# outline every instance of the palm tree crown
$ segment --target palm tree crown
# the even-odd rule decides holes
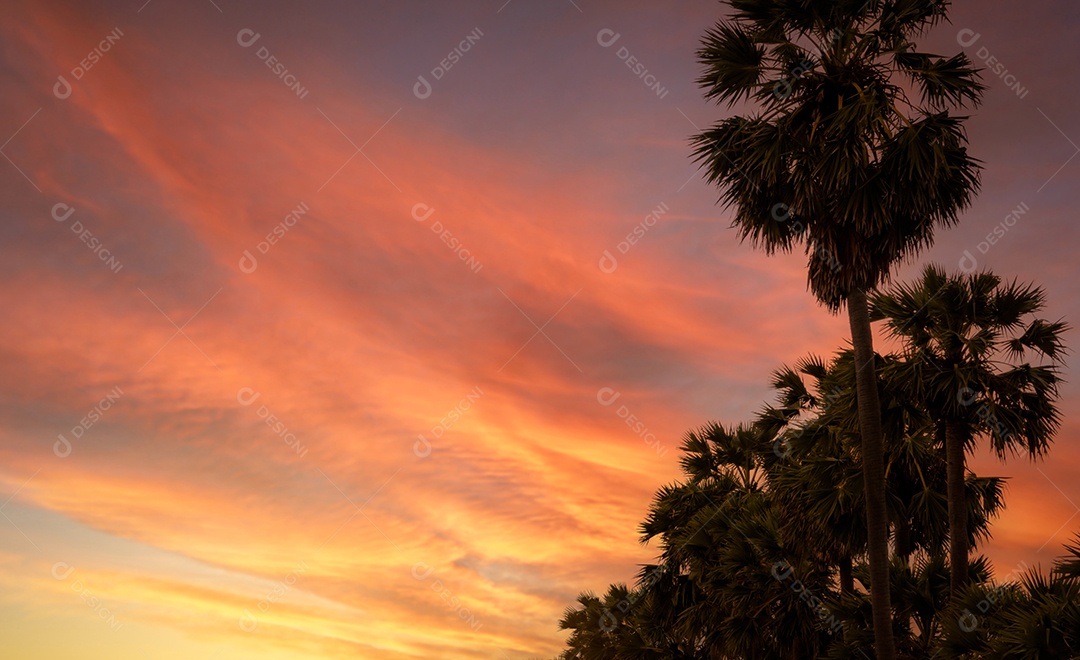
[[[767,251],[788,250],[801,241],[809,257],[809,285],[817,297],[830,308],[837,309],[853,288],[870,289],[883,282],[894,262],[929,244],[936,226],[953,224],[978,187],[978,164],[966,152],[962,120],[950,110],[979,101],[982,91],[977,72],[963,53],[948,57],[919,52],[911,41],[944,18],[949,3],[939,0],[732,0],[733,16],[707,32],[698,56],[705,69],[698,82],[707,98],[729,106],[750,100],[759,107],[755,114],[727,118],[694,137],[695,156],[703,164],[708,179],[723,189],[722,200],[735,207],[734,225],[742,236]]]
[[[909,358],[902,363],[907,374],[897,374],[914,389],[919,399],[927,402],[934,417],[959,421],[970,442],[980,435],[987,437],[999,455],[1022,452],[1034,457],[1044,454],[1061,419],[1055,403],[1059,378],[1058,362],[1066,355],[1062,337],[1068,326],[1063,321],[1051,322],[1034,316],[1046,305],[1042,288],[1006,281],[989,272],[950,276],[934,265],[926,268],[921,279],[909,285],[899,285],[871,299],[871,319],[884,321],[888,332],[904,341]],[[1037,363],[1017,364],[1013,361],[1033,357]]]
[[[872,296],[870,318],[884,321],[889,332],[904,342],[907,358],[896,364],[894,379],[907,384],[913,398],[922,402],[935,422],[946,451],[950,537],[951,594],[957,598],[968,577],[967,560],[970,537],[967,533],[969,509],[964,490],[966,453],[978,437],[987,438],[999,456],[1023,452],[1034,458],[1045,453],[1061,420],[1057,406],[1058,364],[1065,352],[1062,337],[1068,325],[1035,317],[1044,306],[1045,296],[1041,288],[1005,281],[989,272],[950,276],[930,265],[918,281]],[[1024,358],[1035,358],[1035,363],[1014,364]]]

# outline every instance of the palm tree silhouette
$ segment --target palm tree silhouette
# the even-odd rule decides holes
[[[759,416],[759,425],[774,441],[775,453],[786,458],[769,469],[771,491],[788,509],[784,516],[793,535],[815,539],[838,566],[841,593],[852,592],[851,561],[865,551],[866,537],[858,424],[854,398],[855,363],[852,350],[840,352],[828,363],[812,355],[774,373],[773,385],[779,392],[779,405],[766,407]],[[878,356],[886,460],[888,518],[894,531],[896,556],[905,564],[916,551],[932,555],[946,546],[948,535],[945,456],[933,437],[932,426],[923,406],[911,398],[906,382],[897,378],[901,359],[896,356]],[[969,509],[968,534],[972,540],[989,537],[989,522],[1003,507],[1003,479],[971,475],[964,487]]]
[[[777,392],[777,403],[764,407],[752,424],[728,427],[713,422],[686,434],[681,450],[682,481],[659,488],[641,528],[643,542],[659,540],[660,554],[656,563],[643,565],[633,588],[616,583],[600,598],[586,591],[565,614],[560,626],[572,632],[562,659],[624,659],[864,657],[873,640],[871,600],[853,584],[872,585],[866,561],[866,537],[858,424],[854,398],[854,353],[846,349],[827,362],[813,355],[775,372],[771,384]],[[897,647],[907,657],[930,657],[936,650],[944,620],[954,615],[945,606],[949,597],[946,553],[949,535],[944,450],[936,441],[932,419],[904,381],[899,355],[878,357],[886,442],[888,516],[898,539],[906,538],[907,548],[898,547],[890,569],[891,602],[896,616]],[[967,481],[969,538],[988,537],[988,522],[1002,506],[1002,479],[971,476]],[[972,586],[983,588],[990,571],[981,557],[969,566]]]
[[[641,528],[643,542],[659,538],[661,550],[658,566],[666,577],[652,586],[658,601],[671,603],[666,623],[703,653],[697,657],[743,658],[803,658],[819,656],[831,641],[831,634],[821,623],[819,613],[831,593],[832,567],[818,561],[818,545],[783,535],[782,511],[769,488],[768,462],[773,455],[771,442],[752,424],[727,429],[714,422],[686,435],[681,462],[687,481],[660,488]],[[656,569],[646,566],[643,576]]]
[[[966,151],[962,120],[949,110],[979,100],[982,91],[977,72],[963,53],[946,58],[916,51],[912,41],[945,17],[947,3],[931,0],[876,0],[787,2],[780,0],[730,0],[733,14],[706,33],[698,56],[705,69],[698,81],[706,98],[730,106],[751,100],[760,110],[753,114],[725,119],[694,137],[695,157],[702,163],[708,180],[722,188],[721,200],[735,208],[734,223],[741,237],[770,253],[802,244],[808,257],[808,285],[820,302],[837,311],[846,301],[858,371],[858,401],[877,658],[894,660],[888,588],[888,537],[881,424],[866,292],[887,280],[892,264],[931,243],[936,227],[953,224],[978,187],[978,166]]]
[[[1044,307],[1045,295],[1039,287],[1004,282],[990,272],[948,276],[939,267],[927,266],[920,280],[872,296],[871,319],[884,320],[889,332],[903,341],[907,358],[896,366],[895,377],[909,386],[913,396],[923,402],[935,423],[946,452],[950,538],[949,549],[951,594],[957,595],[965,584],[971,535],[965,532],[970,509],[965,494],[965,454],[979,437],[988,439],[999,456],[1023,452],[1035,459],[1046,452],[1060,421],[1056,403],[1059,380],[1057,362],[1065,355],[1061,337],[1068,327],[1064,322],[1048,322],[1034,316]],[[1049,364],[1013,363],[1027,355]]]
[[[797,537],[818,539],[827,558],[837,566],[841,594],[851,593],[854,588],[853,566],[855,557],[862,555],[866,547],[866,521],[863,512],[862,480],[857,459],[858,449],[844,442],[842,433],[835,423],[830,423],[829,412],[837,413],[835,407],[852,384],[837,378],[836,361],[827,364],[818,356],[811,355],[774,372],[771,384],[778,393],[778,404],[767,406],[757,417],[757,425],[768,438],[773,438],[773,454],[778,458],[771,461],[771,484],[778,499],[784,503],[789,512],[785,517],[789,533]]]
[[[612,658],[632,658],[636,660],[681,660],[684,656],[663,653],[652,640],[664,638],[652,636],[653,630],[646,632],[642,628],[649,628],[653,617],[649,612],[642,609],[638,601],[644,595],[638,590],[633,590],[622,584],[611,585],[602,598],[587,592],[580,594],[577,600],[578,607],[567,608],[559,628],[573,631],[567,643],[568,649],[559,655],[560,660],[606,660]]]
[[[1034,569],[1023,571],[1016,580],[1000,584],[969,584],[956,598],[955,608],[962,615],[943,618],[941,649],[948,657],[997,659],[1036,660],[1080,657],[1080,536],[1065,546],[1066,554],[1055,561],[1049,576]]]

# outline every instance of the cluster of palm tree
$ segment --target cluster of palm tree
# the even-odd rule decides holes
[[[782,399],[752,423],[730,430],[715,425],[687,438],[687,482],[662,490],[643,529],[646,539],[660,538],[664,554],[638,588],[585,599],[564,623],[574,631],[571,648],[606,648],[611,639],[667,657],[809,657],[827,650],[830,657],[918,657],[943,640],[977,639],[991,655],[1002,631],[1027,624],[994,620],[993,632],[967,631],[939,618],[969,599],[993,596],[1043,612],[1070,592],[1073,574],[1066,570],[1046,579],[1034,576],[1000,592],[988,580],[985,561],[969,559],[973,545],[988,534],[987,522],[1001,506],[1001,481],[967,474],[965,456],[976,441],[985,440],[1000,454],[1043,455],[1059,422],[1056,399],[1063,324],[1032,318],[1045,302],[1039,288],[1003,282],[990,273],[954,277],[932,267],[914,284],[882,293],[894,266],[932,243],[936,230],[955,224],[978,192],[980,163],[968,153],[962,112],[979,104],[984,90],[978,71],[964,53],[942,56],[920,50],[915,42],[947,17],[949,0],[726,0],[731,12],[706,34],[698,52],[704,96],[736,113],[693,137],[694,155],[729,207],[739,236],[767,252],[805,250],[809,289],[830,312],[847,307],[852,349],[826,363],[814,357],[775,375]],[[650,616],[611,614],[629,622],[597,635],[583,629],[585,619],[608,610],[612,598]],[[898,355],[879,356],[874,349],[871,322],[878,321],[905,346]],[[841,622],[842,633],[824,636],[807,611],[828,612],[826,622]],[[570,657],[638,657],[607,651]]]
[[[584,592],[560,624],[572,632],[563,659],[875,658],[872,591],[877,587],[870,566],[855,351],[845,350],[826,360],[812,355],[772,374],[777,402],[764,407],[751,422],[733,427],[713,423],[687,434],[681,447],[684,481],[660,488],[640,529],[642,542],[659,542],[657,563],[643,566],[634,587],[613,584],[602,598]],[[1045,454],[1058,423],[1056,400],[1063,324],[1038,318],[1045,298],[1039,288],[1004,282],[989,273],[950,276],[931,266],[917,283],[872,295],[869,313],[902,340],[899,353],[874,357],[884,447],[886,522],[892,549],[887,581],[893,643],[899,657],[1030,658],[1080,658],[1080,544],[1072,547],[1048,577],[1030,570],[1011,583],[995,584],[985,557],[970,558],[971,549],[990,536],[990,522],[1003,509],[1003,478],[977,476],[966,469],[963,457],[976,441],[985,440],[999,453]],[[959,435],[959,459],[949,448]]]
[[[962,52],[949,58],[918,51],[913,41],[945,17],[948,3],[940,0],[730,0],[731,16],[706,33],[698,56],[705,69],[699,81],[706,98],[731,106],[745,101],[757,106],[756,111],[724,120],[693,138],[708,180],[722,187],[722,199],[734,208],[734,224],[741,236],[770,253],[802,245],[808,257],[808,287],[831,311],[847,305],[855,361],[870,570],[877,583],[888,580],[888,530],[884,489],[884,451],[866,292],[887,280],[893,264],[931,243],[936,229],[953,224],[977,191],[979,166],[967,152],[962,118],[952,113],[959,107],[978,104],[983,89],[977,71]],[[880,660],[894,660],[888,591],[873,591],[876,647]]]

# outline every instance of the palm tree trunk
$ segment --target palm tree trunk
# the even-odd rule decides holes
[[[967,510],[965,487],[965,443],[960,423],[954,420],[945,420],[945,443],[947,470],[947,490],[949,529],[950,581],[950,597],[955,600],[966,582],[968,570],[968,549]]]
[[[892,628],[890,597],[888,531],[885,491],[884,455],[880,405],[867,298],[864,290],[856,288],[849,292],[847,303],[856,367],[856,390],[861,442],[868,539],[868,554],[876,656],[878,660],[896,660],[896,654]]]

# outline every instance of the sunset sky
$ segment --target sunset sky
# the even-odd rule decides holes
[[[101,2],[11,0],[0,25],[0,306],[0,656],[7,658],[529,658],[554,656],[566,638],[556,623],[578,592],[629,579],[657,550],[638,543],[636,529],[656,488],[676,478],[682,433],[713,419],[730,425],[750,418],[768,398],[767,374],[809,352],[830,353],[848,341],[847,318],[830,315],[806,291],[803,255],[766,257],[739,241],[689,155],[688,136],[724,115],[695,88],[697,40],[724,12],[720,3],[575,0],[285,2],[278,0],[132,0]],[[985,162],[982,193],[972,209],[901,277],[933,260],[951,270],[977,266],[1046,287],[1048,316],[1080,324],[1078,200],[1080,11],[1068,0],[965,2],[929,41],[942,54],[963,49],[987,70],[987,98],[970,123],[971,151]],[[979,474],[1009,476],[1008,506],[985,549],[1003,578],[1020,565],[1045,567],[1080,526],[1080,383],[1067,367],[1061,403],[1066,419],[1048,460],[999,462],[981,449],[971,463]]]

